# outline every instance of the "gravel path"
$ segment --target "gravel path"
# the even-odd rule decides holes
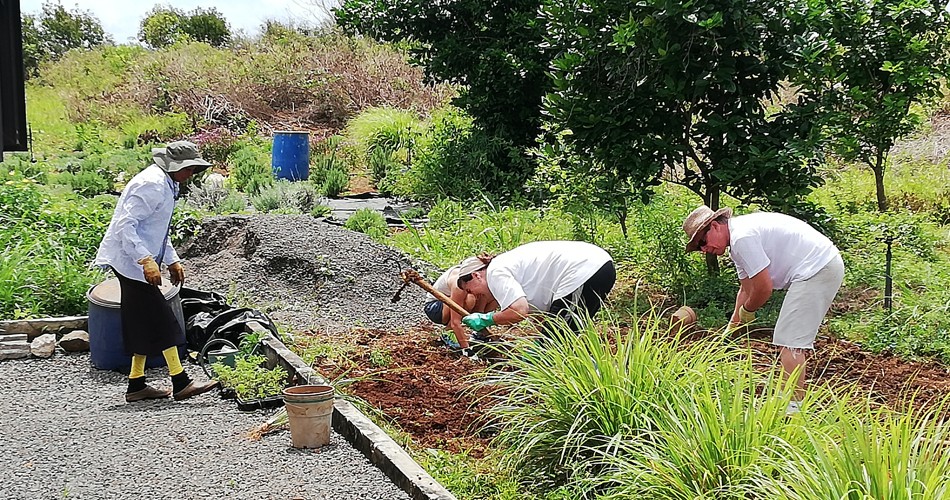
[[[358,327],[396,329],[427,320],[422,311],[425,292],[413,284],[403,290],[400,301],[392,304],[391,297],[402,284],[398,273],[409,267],[432,274],[432,265],[412,261],[401,252],[375,242],[363,234],[329,224],[307,215],[228,216],[212,218],[204,222],[196,236],[178,249],[187,273],[186,286],[221,293],[234,305],[248,305],[264,310],[277,322],[298,330],[335,331]]]
[[[88,354],[55,354],[53,358],[0,361],[0,378],[6,386],[0,397],[0,499],[147,499],[170,498],[195,499],[405,499],[410,498],[335,432],[329,445],[315,451],[291,448],[289,431],[283,430],[253,442],[242,435],[267,419],[275,410],[240,412],[233,401],[221,400],[214,392],[178,403],[170,399],[130,404],[124,402],[126,375],[92,368]],[[149,369],[147,375],[154,385],[170,387],[166,368]],[[197,378],[204,378],[197,366],[185,366]]]

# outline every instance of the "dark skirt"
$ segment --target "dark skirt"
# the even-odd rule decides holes
[[[119,280],[121,293],[121,304],[120,308],[122,327],[122,336],[126,353],[130,356],[134,354],[147,355],[158,355],[168,348],[186,343],[185,334],[172,309],[157,286],[126,277],[113,270]]]

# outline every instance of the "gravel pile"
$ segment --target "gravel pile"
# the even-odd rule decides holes
[[[402,293],[400,302],[392,303],[390,299],[402,283],[398,274],[409,266],[430,274],[434,269],[423,263],[411,263],[407,255],[373,241],[366,235],[329,224],[307,215],[217,216],[205,222],[195,237],[178,249],[187,273],[186,286],[221,293],[235,306],[249,304],[265,311],[276,321],[298,330],[336,331],[357,327],[396,329],[425,320],[422,310],[425,292],[415,285],[408,286]]]
[[[406,499],[410,498],[335,432],[330,444],[318,450],[298,450],[291,447],[289,430],[282,430],[254,442],[243,435],[270,417],[275,410],[240,412],[233,401],[223,400],[213,392],[180,402],[169,399],[126,404],[123,397],[128,378],[121,373],[93,369],[88,354],[57,354],[51,359],[8,360],[0,363],[0,380],[6,381],[7,390],[0,392],[0,499],[143,499],[154,498],[211,499]],[[148,379],[156,386],[171,387],[166,368],[147,370]],[[194,365],[185,367],[196,379],[204,377]]]

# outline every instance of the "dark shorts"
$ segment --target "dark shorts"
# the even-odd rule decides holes
[[[577,332],[581,326],[581,321],[584,316],[593,317],[601,308],[607,296],[614,286],[616,279],[616,271],[612,261],[608,261],[592,276],[585,282],[580,291],[579,303],[572,303],[569,297],[555,300],[548,312],[552,315],[559,317],[566,321],[573,331]]]
[[[424,307],[424,311],[427,317],[433,322],[437,324],[447,324],[442,321],[443,307],[443,303],[437,300],[433,300],[426,303]]]

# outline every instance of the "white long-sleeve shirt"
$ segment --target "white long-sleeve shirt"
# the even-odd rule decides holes
[[[178,184],[161,168],[153,164],[134,176],[126,186],[118,200],[112,219],[98,250],[94,264],[103,267],[110,266],[124,276],[144,282],[143,267],[137,261],[152,255],[159,264],[170,264],[178,261],[179,257],[168,238],[168,232],[178,190]]]

